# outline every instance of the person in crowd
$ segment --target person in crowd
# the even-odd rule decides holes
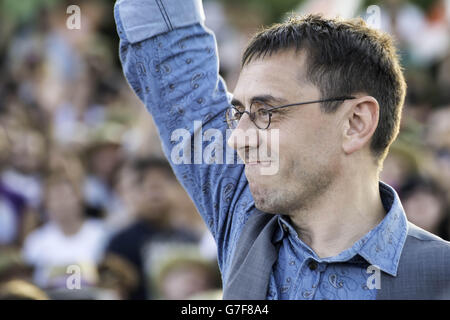
[[[177,182],[169,164],[165,160],[154,158],[140,159],[135,162],[133,167],[136,172],[136,178],[133,190],[127,190],[128,193],[134,192],[133,200],[135,201],[134,210],[135,222],[119,232],[112,237],[105,252],[115,254],[127,260],[138,270],[139,276],[138,286],[129,294],[129,299],[153,299],[153,294],[149,288],[147,279],[149,271],[147,261],[153,247],[170,242],[197,242],[198,238],[187,229],[175,228],[169,217],[174,206],[173,192],[177,189]]]
[[[108,219],[112,211],[118,200],[113,187],[116,179],[117,173],[123,161],[122,156],[122,151],[120,141],[116,141],[120,138],[120,133],[115,132],[108,132],[108,128],[106,125],[103,131],[97,134],[90,142],[84,153],[87,172],[83,187],[84,196],[91,216],[98,217],[102,217]],[[108,126],[114,131],[114,126]]]
[[[49,173],[45,181],[45,205],[46,221],[44,225],[34,231],[26,238],[23,249],[23,256],[25,261],[34,268],[33,278],[35,283],[42,288],[53,290],[61,289],[66,291],[69,277],[76,269],[81,277],[78,283],[83,287],[96,285],[97,279],[97,265],[101,261],[107,235],[101,221],[95,219],[87,218],[84,209],[82,189],[83,173],[81,166],[77,166],[72,157],[70,162],[74,164]]]
[[[417,177],[410,177],[408,181],[406,181],[399,192],[409,221],[424,229],[445,239],[449,239],[449,235],[447,230],[449,214],[445,194],[437,182],[430,178]]]
[[[158,299],[170,300],[203,299],[221,299],[221,286],[219,270],[216,263],[204,257],[197,246],[182,244],[166,246],[164,251],[158,252],[159,256],[157,261],[155,261],[153,274],[152,274],[154,289],[157,294]]]
[[[37,225],[39,218],[38,212],[40,208],[42,200],[42,194],[41,177],[43,168],[44,156],[46,149],[46,140],[42,133],[27,126],[26,122],[22,123],[14,123],[11,117],[11,123],[3,128],[7,131],[10,148],[8,155],[8,161],[2,169],[0,173],[0,218],[2,221],[0,228],[0,243],[16,245],[21,245],[29,232]]]
[[[99,264],[98,269],[99,279],[97,289],[96,299],[105,299],[122,300],[129,299],[130,295],[139,285],[139,274],[137,268],[127,259],[117,254],[111,253],[107,253]]]
[[[48,300],[50,299],[46,293],[38,287],[32,283],[21,280],[12,280],[5,283],[0,283],[0,300]]]

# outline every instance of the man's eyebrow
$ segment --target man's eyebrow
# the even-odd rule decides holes
[[[279,97],[275,97],[269,94],[267,94],[263,95],[253,96],[251,99],[251,103],[256,102],[261,102],[269,104],[280,104],[287,103],[287,100],[283,98]]]
[[[286,103],[289,101],[285,99],[280,97],[275,97],[269,94],[264,94],[266,95],[261,95],[253,96],[250,101],[250,103],[257,102],[261,102],[269,104],[279,104]],[[243,103],[239,100],[235,98],[233,98],[231,102],[232,105],[238,107],[245,107]]]
[[[232,105],[236,107],[244,107],[243,103],[239,100],[235,98],[233,98],[231,102],[231,106]]]

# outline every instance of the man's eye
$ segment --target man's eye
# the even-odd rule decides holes
[[[242,111],[237,108],[238,107],[233,107],[231,111],[232,111],[231,114],[232,112],[231,116],[233,120],[238,120],[240,119],[242,115]]]
[[[233,116],[233,120],[240,120],[241,116],[241,113],[235,112]]]
[[[245,110],[243,107],[237,106],[232,105],[231,107],[232,107],[234,111],[241,113]]]
[[[270,111],[269,110],[264,108],[260,108],[258,111],[259,115],[263,116],[267,116],[272,112]]]

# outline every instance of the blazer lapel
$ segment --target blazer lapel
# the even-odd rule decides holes
[[[224,290],[223,299],[230,299],[262,300],[266,299],[269,281],[272,267],[278,256],[278,247],[273,245],[272,239],[275,229],[278,225],[276,216],[257,212],[254,217],[249,218],[238,242],[237,247],[230,270],[228,280]],[[257,236],[253,243],[251,238]]]

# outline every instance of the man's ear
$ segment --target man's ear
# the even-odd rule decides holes
[[[376,99],[371,96],[365,96],[349,101],[350,106],[345,114],[342,148],[346,154],[350,154],[362,148],[369,143],[378,125],[379,117],[379,105]]]

